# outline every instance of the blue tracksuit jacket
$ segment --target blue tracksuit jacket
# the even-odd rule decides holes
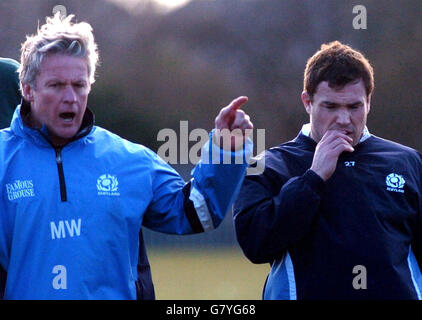
[[[21,116],[24,112],[18,106],[10,128],[0,131],[0,184],[2,188],[0,203],[0,264],[8,273],[4,299],[135,299],[137,290],[138,238],[141,225],[160,232],[178,234],[187,234],[209,230],[218,226],[229,209],[240,187],[247,164],[226,164],[216,165],[199,162],[193,170],[193,178],[187,183],[167,164],[152,151],[143,146],[129,142],[93,124],[93,115],[87,110],[81,130],[75,139],[62,148],[53,148],[46,137],[46,129],[34,130],[24,125]],[[208,141],[203,150],[202,158],[210,156],[211,150],[224,152]],[[246,145],[246,158],[253,151],[250,140]]]
[[[422,261],[421,241],[422,187],[422,159],[418,152],[408,147],[367,134],[367,138],[356,145],[354,153],[342,153],[338,160],[336,170],[331,178],[325,182],[310,169],[316,145],[314,140],[301,133],[294,140],[265,151],[265,172],[260,175],[250,175],[246,177],[234,207],[235,226],[238,240],[246,256],[254,263],[271,263],[271,269],[264,288],[263,299],[421,299],[422,279],[419,266]]]

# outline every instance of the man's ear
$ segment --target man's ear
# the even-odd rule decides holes
[[[28,84],[26,84],[22,83],[22,87],[23,93],[22,91],[23,98],[29,102],[32,102],[33,100],[33,88]]]
[[[372,95],[370,94],[367,98],[368,112],[368,114],[370,110],[371,100]]]
[[[305,108],[306,112],[309,114],[311,114],[311,98],[307,91],[303,91],[301,95],[301,99]]]

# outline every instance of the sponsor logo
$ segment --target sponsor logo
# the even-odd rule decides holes
[[[34,185],[32,180],[15,180],[14,182],[5,184],[8,198],[11,201],[22,198],[30,197],[34,197],[35,195],[34,189]]]
[[[391,174],[387,175],[386,180],[387,190],[390,191],[395,192],[404,193],[403,187],[404,189],[405,182],[404,178],[400,175],[395,173],[389,173]]]
[[[102,174],[97,180],[97,185],[98,195],[115,196],[120,196],[120,194],[118,191],[118,181],[116,177],[116,176],[108,174]]]

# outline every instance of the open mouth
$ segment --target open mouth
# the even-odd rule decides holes
[[[62,112],[64,113],[60,113],[59,116],[64,122],[71,123],[75,117],[75,113],[71,112]]]

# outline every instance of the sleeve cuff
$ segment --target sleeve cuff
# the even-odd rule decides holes
[[[314,190],[321,196],[324,191],[325,187],[325,181],[316,173],[313,170],[309,169],[304,173],[303,178],[311,187]]]
[[[253,148],[253,144],[252,140],[248,137],[240,150],[232,151],[226,150],[214,143],[213,138],[213,130],[209,135],[209,141],[205,145],[202,150],[201,159],[202,163],[207,164],[241,164],[245,165],[249,164],[250,160],[252,156]]]

